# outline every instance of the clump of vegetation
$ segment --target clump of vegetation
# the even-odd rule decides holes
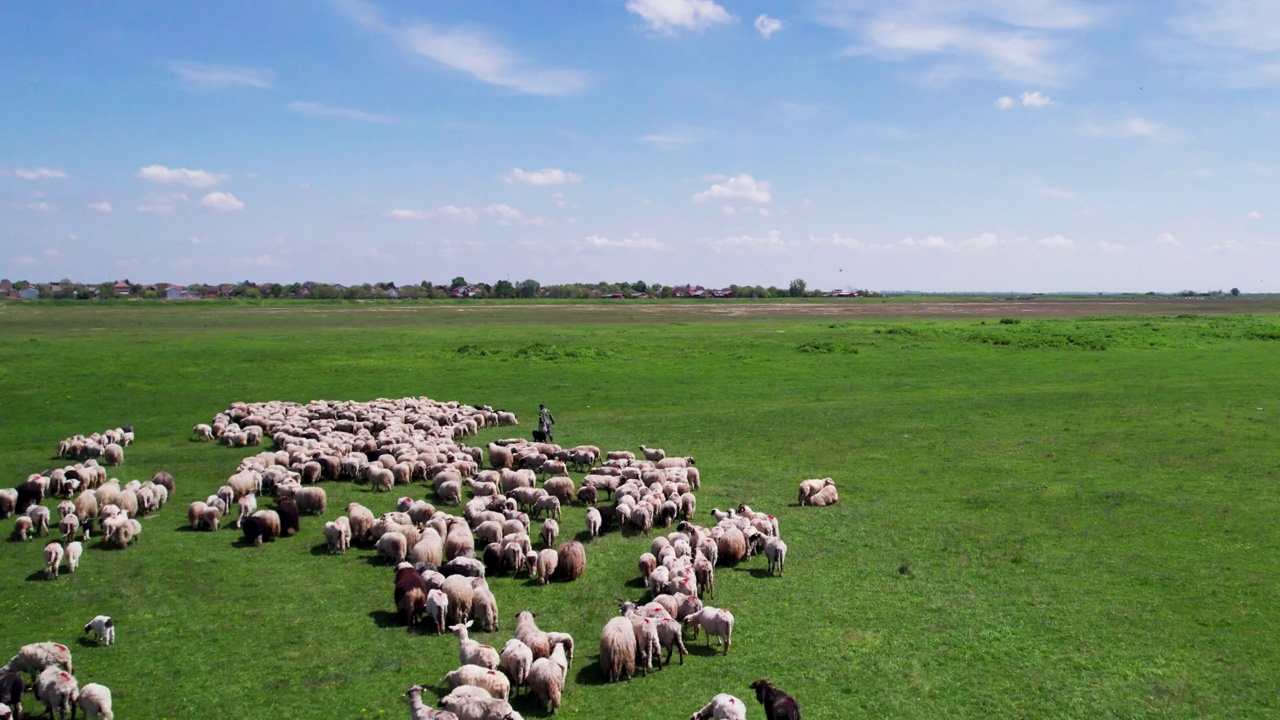
[[[511,353],[511,357],[515,359],[522,359],[548,361],[607,359],[617,357],[618,352],[604,348],[564,346],[552,343],[534,342],[518,348]]]
[[[470,357],[484,357],[500,355],[503,351],[499,348],[490,348],[475,344],[468,343],[458,346],[456,350],[458,355]]]
[[[830,340],[809,340],[797,346],[796,350],[802,353],[825,354],[858,354],[858,348],[850,345],[834,342]]]
[[[1018,318],[1006,318],[1008,317],[999,319],[999,324],[1006,325],[1010,325],[1019,324],[1023,321]]]

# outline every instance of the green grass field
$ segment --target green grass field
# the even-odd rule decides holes
[[[364,548],[329,557],[318,518],[303,518],[303,535],[254,548],[236,547],[237,532],[199,533],[184,530],[186,504],[214,492],[247,451],[194,442],[189,429],[235,401],[377,398],[424,395],[516,410],[523,426],[486,430],[470,444],[530,431],[540,401],[556,412],[559,442],[634,450],[642,443],[696,456],[703,478],[698,514],[744,502],[777,515],[790,549],[786,577],[767,577],[763,557],[718,572],[715,602],[738,618],[731,655],[713,655],[700,639],[685,663],[628,683],[601,686],[594,670],[599,631],[622,597],[640,599],[635,562],[648,540],[612,534],[590,545],[584,579],[540,588],[506,576],[492,579],[504,625],[483,640],[501,647],[519,610],[536,610],[541,628],[572,632],[579,648],[559,716],[585,719],[686,718],[719,691],[750,700],[750,718],[764,718],[746,685],[764,675],[801,700],[807,718],[1253,718],[1280,714],[1279,492],[1280,314],[1255,314],[1115,317],[923,320],[759,312],[643,311],[632,305],[530,306],[164,305],[77,306],[0,304],[0,471],[7,487],[61,463],[52,457],[60,438],[132,422],[139,438],[113,476],[125,481],[168,469],[177,479],[177,493],[127,552],[87,548],[79,573],[45,582],[39,542],[0,541],[0,654],[47,638],[72,645],[78,680],[110,686],[118,718],[346,718],[407,716],[403,692],[413,682],[434,688],[457,663],[456,640],[408,633],[393,621],[391,570]],[[840,484],[841,503],[828,509],[794,507],[798,480],[830,475]],[[329,483],[329,519],[353,499],[383,513],[395,500],[361,486]],[[115,616],[120,640],[108,649],[80,643],[81,626],[99,612]],[[584,529],[582,508],[567,509],[561,537]],[[516,705],[528,718],[544,715],[522,699]]]

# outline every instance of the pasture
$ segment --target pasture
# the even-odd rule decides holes
[[[724,304],[704,313],[683,305],[429,306],[146,304],[77,306],[0,305],[0,474],[6,487],[62,463],[53,457],[58,439],[131,422],[138,438],[110,477],[147,479],[158,469],[174,474],[177,492],[125,552],[88,545],[78,573],[44,580],[39,543],[0,542],[0,654],[50,638],[72,646],[78,680],[108,685],[120,718],[367,718],[408,716],[403,690],[417,682],[432,690],[457,663],[456,639],[408,632],[395,622],[390,568],[366,548],[328,556],[320,527],[353,500],[385,513],[395,500],[361,485],[330,483],[326,518],[304,517],[301,536],[240,548],[236,531],[187,531],[185,505],[212,493],[250,450],[195,442],[190,430],[233,402],[422,396],[514,410],[522,426],[486,429],[468,445],[530,432],[542,401],[557,415],[557,442],[636,450],[641,443],[696,457],[703,478],[698,523],[713,524],[709,511],[745,503],[776,515],[790,550],[785,577],[768,577],[763,556],[717,572],[715,604],[738,618],[730,655],[713,654],[699,638],[685,662],[624,684],[602,685],[594,667],[600,629],[623,598],[641,599],[636,561],[649,539],[612,533],[589,545],[585,578],[541,587],[508,576],[490,579],[503,619],[499,632],[477,637],[501,648],[519,610],[534,610],[543,629],[571,632],[579,645],[559,716],[572,719],[686,718],[719,691],[748,700],[750,718],[764,718],[746,685],[764,676],[799,699],[808,718],[1246,718],[1280,713],[1280,577],[1275,560],[1280,549],[1280,314],[1262,304],[1241,315],[1201,315],[1190,305],[1141,306],[1146,315],[1040,317],[1035,313],[928,313],[912,302],[873,312],[825,312],[826,303]],[[841,502],[830,508],[796,508],[797,482],[826,475],[839,483]],[[82,625],[98,613],[115,616],[120,637],[109,649],[79,642]],[[584,530],[583,508],[565,508],[562,539]],[[396,493],[426,497],[422,483]],[[525,718],[544,714],[520,699]]]

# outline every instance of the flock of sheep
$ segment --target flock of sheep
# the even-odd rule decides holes
[[[569,448],[512,438],[470,448],[464,441],[485,427],[518,424],[515,414],[424,398],[362,402],[238,403],[193,430],[197,437],[235,447],[258,446],[269,438],[274,448],[245,458],[217,493],[187,506],[191,528],[217,531],[235,513],[235,525],[252,545],[300,533],[303,514],[325,515],[328,500],[322,482],[353,481],[384,492],[422,480],[431,487],[434,503],[400,496],[393,510],[378,515],[356,502],[322,528],[329,552],[341,555],[353,544],[376,548],[394,568],[393,599],[402,623],[439,634],[448,630],[458,638],[460,667],[444,678],[450,691],[433,710],[424,704],[420,685],[408,689],[412,719],[515,720],[521,716],[510,705],[511,692],[525,689],[553,712],[558,709],[575,646],[571,635],[540,630],[531,611],[518,612],[513,637],[499,650],[470,639],[468,630],[497,631],[499,612],[486,578],[505,573],[526,573],[540,583],[577,580],[586,569],[586,546],[576,541],[559,543],[562,506],[576,502],[586,506],[587,538],[619,529],[650,535],[655,528],[676,528],[654,538],[638,565],[649,595],[644,605],[624,600],[601,632],[599,666],[606,681],[630,680],[638,668],[644,675],[677,652],[684,663],[686,631],[717,638],[726,654],[732,643],[733,613],[702,602],[714,598],[714,569],[764,553],[771,573],[783,573],[787,549],[775,517],[746,507],[712,512],[716,525],[694,525],[701,475],[692,457],[667,457],[663,450],[641,446],[643,456],[586,445]],[[95,459],[28,479],[69,498],[59,505],[65,541],[45,547],[52,577],[63,556],[79,550],[76,532],[88,533],[93,516],[102,523],[104,541],[123,547],[140,531],[136,515],[159,509],[173,492],[172,478],[161,472],[148,483],[109,481]],[[799,704],[763,679],[751,685],[769,720],[800,718]],[[692,718],[745,719],[745,707],[740,699],[722,693]],[[799,504],[826,506],[838,500],[831,478],[802,482]],[[91,684],[90,705],[105,692],[105,717],[110,718],[110,693]],[[16,496],[11,507],[28,518],[40,500],[20,508]],[[258,508],[259,498],[274,496],[273,508]],[[49,709],[63,707],[51,689]],[[576,486],[568,471],[586,473]]]

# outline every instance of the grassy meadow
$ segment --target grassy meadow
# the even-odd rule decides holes
[[[778,516],[790,549],[785,577],[768,577],[763,557],[717,572],[715,604],[738,619],[728,657],[697,641],[685,663],[627,683],[603,686],[594,669],[599,632],[621,598],[641,598],[635,562],[649,541],[614,533],[588,545],[588,570],[581,582],[535,587],[522,578],[492,578],[503,626],[480,639],[501,648],[519,610],[535,610],[542,629],[572,632],[579,647],[559,716],[573,719],[686,718],[719,691],[749,700],[749,718],[764,718],[746,685],[762,675],[800,699],[806,718],[1254,718],[1280,715],[1280,523],[1280,314],[1127,316],[916,319],[806,312],[802,303],[776,314],[742,302],[715,313],[623,305],[491,306],[128,304],[101,306],[0,303],[0,473],[7,487],[54,466],[58,439],[131,422],[138,439],[110,475],[125,481],[168,469],[177,478],[177,492],[126,552],[87,546],[80,571],[50,583],[42,577],[41,542],[0,541],[0,654],[50,638],[72,646],[77,678],[110,686],[120,718],[405,718],[404,688],[415,682],[434,689],[457,662],[457,640],[410,633],[395,623],[390,569],[369,548],[329,557],[320,527],[353,500],[387,512],[396,498],[347,483],[328,483],[329,515],[304,518],[301,536],[240,548],[236,530],[197,533],[185,529],[185,505],[213,493],[248,451],[195,442],[189,429],[236,401],[433,397],[515,410],[522,427],[487,429],[469,444],[529,433],[540,401],[556,413],[558,442],[637,450],[641,443],[696,457],[703,478],[698,521],[711,525],[710,509],[745,503]],[[799,479],[835,477],[842,501],[829,509],[795,507]],[[117,619],[119,643],[107,649],[80,641],[82,625],[99,612]],[[561,538],[585,530],[582,507],[566,508]],[[522,698],[514,704],[527,718],[545,715]]]

